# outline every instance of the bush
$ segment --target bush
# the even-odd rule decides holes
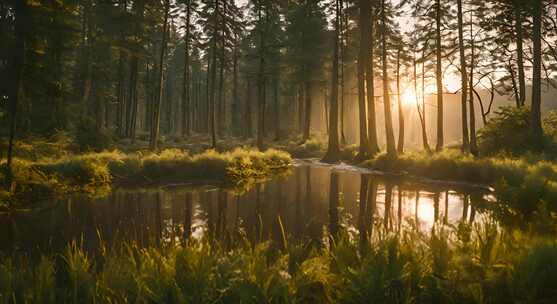
[[[77,124],[74,136],[75,140],[75,143],[80,151],[87,151],[91,150],[96,151],[101,151],[110,148],[113,144],[113,140],[114,136],[111,131],[105,128],[101,128],[101,130],[97,130],[96,126],[94,121],[89,119],[83,119]]]
[[[530,131],[530,110],[526,107],[516,107],[506,106],[498,109],[487,123],[478,133],[478,146],[482,154],[492,155],[502,152],[514,155],[518,155],[533,149],[534,145]]]

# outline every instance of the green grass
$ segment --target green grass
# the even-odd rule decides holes
[[[128,303],[395,303],[512,303],[551,303],[557,296],[557,287],[554,283],[557,278],[557,247],[554,238],[534,237],[526,233],[506,233],[491,221],[473,224],[461,223],[452,228],[438,225],[430,235],[409,229],[395,235],[385,235],[370,242],[361,242],[356,232],[342,231],[332,246],[316,246],[303,243],[291,244],[284,248],[268,242],[256,244],[241,240],[228,249],[207,240],[193,240],[183,243],[171,243],[142,248],[133,243],[119,243],[110,247],[101,246],[99,255],[92,257],[76,242],[70,243],[62,254],[31,259],[21,255],[0,257],[0,303]]]
[[[520,211],[516,216],[528,216],[545,208],[551,213],[557,211],[557,164],[531,155],[518,158],[500,157],[490,157],[476,158],[468,154],[464,154],[456,150],[445,150],[438,153],[430,154],[423,152],[409,152],[394,158],[381,154],[370,160],[366,161],[362,165],[368,168],[386,172],[399,173],[418,178],[425,178],[448,181],[455,181],[492,186],[495,190],[497,201],[502,207]],[[512,210],[502,210],[502,212],[512,213]],[[555,216],[549,213],[549,217]]]
[[[90,153],[74,156],[68,156],[58,159],[43,158],[39,161],[32,161],[16,159],[14,163],[14,169],[16,184],[15,195],[20,202],[56,193],[60,194],[78,191],[93,193],[102,193],[114,183],[123,183],[137,185],[172,183],[201,183],[205,182],[216,183],[222,183],[233,186],[243,183],[248,179],[261,178],[278,172],[288,168],[292,161],[289,154],[281,151],[270,149],[264,152],[248,149],[239,148],[229,152],[220,153],[213,150],[209,150],[199,154],[191,155],[181,149],[167,149],[157,153],[134,153],[126,154],[116,150],[108,152]]]

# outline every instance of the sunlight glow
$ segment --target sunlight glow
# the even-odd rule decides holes
[[[405,106],[410,106],[415,105],[416,97],[414,90],[412,88],[408,87],[409,88],[406,88],[401,96],[401,101],[404,107]]]

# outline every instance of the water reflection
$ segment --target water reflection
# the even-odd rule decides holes
[[[252,189],[240,195],[226,190],[212,187],[170,187],[134,190],[118,189],[105,198],[93,200],[82,197],[61,198],[54,209],[22,216],[10,221],[0,218],[3,227],[10,227],[0,232],[0,246],[2,251],[19,250],[57,251],[66,246],[68,240],[81,239],[86,249],[93,250],[98,247],[100,241],[112,243],[118,240],[134,240],[139,246],[156,243],[174,242],[206,236],[227,246],[240,237],[255,242],[273,240],[283,247],[287,241],[309,240],[321,243],[335,237],[342,227],[358,232],[362,242],[369,240],[376,234],[397,233],[410,227],[426,232],[431,230],[435,222],[453,223],[460,220],[473,221],[476,215],[475,202],[483,199],[483,193],[413,184],[352,171],[339,170],[329,167],[303,165],[295,168],[291,175],[255,185]]]

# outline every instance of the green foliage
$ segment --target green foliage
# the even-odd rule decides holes
[[[15,193],[19,200],[31,202],[48,195],[56,193],[60,194],[78,191],[83,191],[94,194],[102,193],[113,183],[154,184],[188,182],[213,182],[234,185],[245,183],[248,179],[261,178],[285,170],[290,166],[292,159],[288,153],[271,149],[264,152],[248,149],[237,149],[231,152],[221,153],[211,150],[193,156],[180,149],[167,149],[157,153],[136,153],[126,154],[116,150],[97,153],[93,152],[75,156],[67,156],[57,160],[45,158],[35,162],[16,159],[14,163],[13,170],[17,187]]]
[[[493,157],[475,158],[468,154],[464,154],[456,150],[445,150],[439,153],[431,154],[414,152],[401,155],[396,158],[389,157],[385,154],[381,154],[370,160],[365,162],[364,166],[377,170],[394,173],[404,174],[414,178],[424,178],[447,181],[454,181],[493,186],[498,203],[503,207],[521,211],[514,216],[530,215],[542,208],[547,208],[551,211],[557,211],[557,164],[532,156],[513,159],[504,157]]]
[[[556,297],[557,246],[551,237],[534,237],[528,233],[505,233],[493,222],[481,221],[466,229],[467,223],[461,223],[454,227],[436,226],[431,233],[424,233],[411,229],[404,229],[399,233],[363,243],[355,232],[347,232],[336,240],[334,246],[325,247],[299,243],[281,251],[271,243],[252,244],[242,241],[225,250],[216,243],[205,240],[191,240],[184,243],[170,243],[160,246],[142,248],[133,243],[120,243],[108,248],[101,244],[100,256],[94,261],[77,242],[70,243],[58,264],[53,257],[44,256],[35,261],[24,258],[0,257],[0,299],[1,303],[24,302],[57,303],[280,303],[357,303],[368,302],[391,303],[437,302],[452,303],[504,303],[520,301],[530,303],[550,302]]]
[[[537,146],[530,131],[530,109],[527,107],[515,107],[508,106],[504,107],[500,107],[488,121],[486,125],[478,132],[478,144],[481,155],[507,154],[514,156],[522,155],[526,153],[539,151],[541,147]],[[557,137],[557,113],[550,111],[548,115],[544,120],[543,126],[545,134],[544,145],[544,151],[548,152],[554,149]]]

